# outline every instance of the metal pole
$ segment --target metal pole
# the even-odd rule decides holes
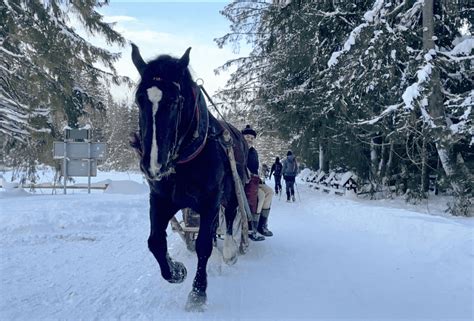
[[[63,168],[64,173],[63,174],[64,183],[63,192],[65,194],[67,194],[66,186],[67,182],[67,145],[66,138],[63,139],[65,139],[64,142]],[[66,135],[66,132],[63,134]]]
[[[88,142],[88,194],[92,193],[91,192],[91,144],[89,140]]]
[[[301,203],[301,199],[297,185],[296,181],[295,179],[295,184],[296,190],[298,197],[298,198]]]

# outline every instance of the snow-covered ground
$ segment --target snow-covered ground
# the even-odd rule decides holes
[[[263,242],[251,243],[248,253],[239,257],[236,265],[226,266],[216,251],[208,264],[209,281],[207,310],[203,313],[186,313],[184,307],[195,270],[196,255],[189,252],[177,234],[169,232],[170,254],[188,267],[188,277],[183,284],[170,284],[161,279],[158,266],[146,245],[149,227],[147,193],[140,174],[102,173],[93,182],[109,179],[109,191],[89,194],[80,189],[63,196],[61,189],[55,196],[48,189],[31,194],[17,189],[0,190],[0,319],[7,320],[325,320],[333,319],[346,320],[473,320],[474,284],[473,219],[446,216],[435,206],[408,206],[398,201],[369,201],[319,193],[298,182],[299,200],[295,203],[288,203],[276,197],[273,202],[269,226],[275,235]]]

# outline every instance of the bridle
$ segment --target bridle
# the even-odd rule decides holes
[[[195,123],[195,127],[192,134],[191,140],[187,144],[182,151],[185,156],[177,161],[178,164],[183,164],[188,162],[195,158],[203,149],[207,141],[208,134],[209,118],[206,106],[200,106],[201,99],[202,97],[202,101],[205,105],[202,94],[197,85],[193,82],[192,90],[194,101],[193,111],[191,119],[188,127],[178,143],[178,147],[175,151],[180,151],[181,145],[192,129],[193,120]],[[201,144],[199,143],[199,139],[203,135]],[[187,152],[190,155],[186,155]],[[202,129],[200,127],[203,125]],[[200,133],[200,128],[202,130]],[[196,143],[198,144],[196,147]]]
[[[182,121],[185,99],[182,94],[181,85],[176,82],[171,82],[175,86],[178,88],[179,94],[178,98],[177,115],[175,125],[175,132],[174,143],[171,152],[171,163],[169,160],[167,165],[168,165],[172,173],[174,170],[175,164],[183,164],[188,162],[195,158],[202,150],[207,140],[207,123],[203,134],[205,135],[204,139],[197,147],[193,146],[196,140],[199,138],[200,134],[199,130],[201,117],[200,106],[199,107],[201,93],[198,86],[193,81],[192,90],[194,100],[194,104],[192,114],[188,125],[181,136],[180,133],[180,126]],[[159,77],[152,77],[156,81],[169,82]],[[183,145],[186,138],[190,136],[191,131],[193,131],[190,141]],[[182,157],[179,154],[185,150],[189,155]],[[187,150],[188,147],[191,150]],[[193,124],[195,125],[193,129]]]

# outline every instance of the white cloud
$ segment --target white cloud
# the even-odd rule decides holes
[[[229,77],[229,72],[222,72],[218,75],[215,75],[214,70],[223,65],[226,61],[239,57],[228,47],[221,49],[216,45],[208,40],[195,37],[188,35],[181,35],[156,31],[135,17],[124,15],[117,15],[113,16],[104,16],[104,21],[112,23],[115,22],[114,29],[123,35],[127,40],[136,44],[139,48],[144,60],[148,61],[162,54],[168,54],[172,56],[180,57],[188,47],[192,47],[190,55],[190,69],[195,79],[201,78],[204,82],[204,86],[209,94],[212,95],[220,88],[224,88],[225,84]],[[95,45],[109,50],[113,52],[120,52],[122,56],[115,64],[118,74],[129,77],[138,83],[139,75],[131,59],[131,45],[126,45],[125,47],[111,46],[101,37],[97,35],[88,35],[77,20],[72,17],[71,21],[76,31]],[[134,88],[129,88],[126,86],[112,86],[111,91],[113,96],[117,101],[121,101],[125,100],[129,102],[133,101],[134,93]]]
[[[237,57],[229,48],[220,49],[215,45],[206,43],[200,39],[195,39],[185,36],[180,36],[169,33],[159,32],[145,28],[138,30],[128,24],[126,25],[119,23],[116,28],[125,38],[136,44],[139,48],[144,60],[149,61],[162,54],[168,54],[173,56],[180,57],[188,47],[192,47],[190,55],[190,68],[194,78],[202,78],[204,81],[204,86],[208,92],[212,95],[220,88],[224,87],[230,74],[225,72],[215,76],[214,70],[222,65],[227,61]],[[131,46],[120,49],[122,56],[120,60],[116,63],[116,67],[119,74],[128,76],[135,81],[139,81],[139,76],[131,60]]]
[[[108,23],[115,22],[129,22],[136,21],[138,20],[134,17],[128,16],[105,16],[103,20]]]

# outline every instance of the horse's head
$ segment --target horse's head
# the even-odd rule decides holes
[[[180,140],[180,133],[186,125],[184,120],[188,119],[189,108],[185,108],[188,104],[193,104],[192,79],[188,69],[190,48],[188,48],[182,57],[178,59],[165,55],[160,56],[146,64],[141,56],[137,47],[132,43],[132,61],[142,77],[136,92],[136,101],[139,107],[139,121],[140,133],[139,137],[141,150],[141,169],[150,180],[160,180],[174,171]]]

